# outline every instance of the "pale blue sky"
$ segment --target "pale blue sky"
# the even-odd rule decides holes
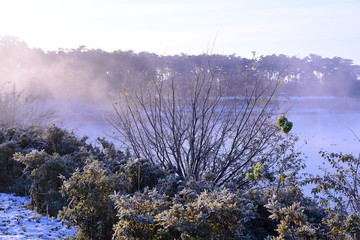
[[[175,54],[179,53],[196,54],[210,51],[214,42],[213,53],[226,54],[234,54],[245,57],[251,57],[251,51],[256,51],[258,55],[277,54],[282,53],[288,55],[304,56],[313,53],[326,57],[332,57],[336,56],[353,59],[355,63],[360,64],[360,0],[230,0],[180,0],[176,1],[166,0],[134,0],[130,1],[114,0],[0,0],[0,35],[13,35],[26,42],[29,46],[42,48],[46,50],[54,50],[60,48],[75,48],[82,44],[90,48],[99,48],[110,51],[115,50],[129,50],[154,52],[160,54]]]

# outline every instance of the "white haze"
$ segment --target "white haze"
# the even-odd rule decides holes
[[[24,90],[26,94],[34,94],[40,97],[45,107],[50,108],[58,112],[56,118],[48,124],[56,123],[69,129],[75,129],[79,136],[88,135],[92,141],[98,136],[113,136],[114,130],[104,118],[105,111],[111,110],[111,102],[116,99],[117,94],[111,86],[107,86],[106,81],[101,80],[106,77],[107,72],[105,68],[99,72],[87,65],[85,61],[77,61],[75,57],[71,57],[71,51],[66,53],[61,51],[44,53],[44,51],[31,49],[23,42],[8,37],[8,41],[2,41],[2,44],[8,44],[8,48],[4,48],[0,53],[1,61],[0,82],[1,90],[10,89],[15,85],[18,90]],[[294,132],[300,136],[299,146],[309,158],[307,162],[310,168],[314,170],[321,163],[321,159],[317,152],[321,150],[358,154],[360,144],[350,129],[360,137],[360,127],[359,118],[360,104],[358,100],[323,98],[304,101],[304,97],[290,103],[288,115],[290,121],[294,122]],[[132,64],[125,65],[124,69],[131,75],[135,74]],[[83,59],[90,61],[97,61],[101,67],[101,60],[89,56]],[[78,55],[82,50],[81,48],[76,50]],[[115,79],[120,82],[125,79]],[[68,54],[66,58],[61,54]]]

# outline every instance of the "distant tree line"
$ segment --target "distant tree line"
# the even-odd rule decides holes
[[[178,81],[186,82],[199,67],[206,66],[218,72],[226,86],[232,86],[225,90],[227,95],[231,96],[234,89],[243,87],[242,79],[244,72],[254,67],[270,80],[279,76],[283,77],[284,81],[281,92],[285,95],[296,96],[358,96],[360,91],[360,66],[354,64],[352,60],[339,57],[326,58],[313,54],[303,58],[283,55],[275,55],[261,56],[253,60],[234,55],[205,54],[199,55],[191,55],[183,54],[171,56],[162,56],[146,52],[135,53],[131,51],[118,51],[109,52],[99,49],[91,49],[81,46],[76,49],[61,49],[46,52],[40,49],[29,48],[26,43],[11,37],[2,37],[0,41],[0,82],[11,82],[28,89],[34,93],[43,97],[67,98],[89,100],[97,100],[106,98],[117,99],[120,89],[135,88],[150,81],[158,75],[169,76],[176,75]]]

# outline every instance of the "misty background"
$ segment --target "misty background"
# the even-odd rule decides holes
[[[285,80],[281,91],[284,96],[323,96],[356,97],[360,96],[360,66],[354,64],[352,60],[339,57],[327,58],[314,54],[301,58],[295,56],[279,55],[256,56],[250,59],[235,55],[206,54],[198,55],[159,55],[147,52],[134,53],[133,51],[123,51],[119,50],[110,52],[99,49],[89,49],[84,46],[73,49],[59,49],[55,51],[46,51],[36,48],[29,48],[26,43],[14,37],[1,37],[0,42],[0,77],[3,88],[14,84],[19,88],[35,94],[46,100],[83,101],[87,102],[102,103],[116,99],[121,89],[135,87],[139,84],[144,84],[158,74],[176,74],[178,81],[186,81],[197,67],[209,65],[219,73],[230,88],[226,90],[228,95],[231,96],[231,89],[241,81],[241,74],[248,69],[252,68],[255,61],[257,69],[269,79],[280,76]]]
[[[0,84],[2,93],[10,91],[14,88],[25,96],[36,96],[38,104],[55,112],[54,119],[46,124],[55,124],[74,130],[81,136],[88,135],[93,140],[98,136],[115,137],[114,130],[105,119],[106,114],[112,111],[112,103],[116,101],[124,89],[134,89],[147,84],[159,75],[172,77],[184,84],[191,79],[197,68],[209,65],[218,72],[224,84],[224,90],[227,96],[233,96],[233,90],[242,86],[242,74],[256,65],[256,71],[270,81],[279,77],[283,79],[283,84],[278,97],[286,103],[282,109],[294,123],[294,132],[300,136],[301,142],[299,146],[307,154],[314,158],[320,149],[324,148],[329,150],[354,152],[358,147],[358,143],[352,131],[359,134],[360,127],[358,122],[360,87],[360,66],[355,64],[352,60],[339,57],[327,58],[314,54],[301,58],[294,56],[280,55],[254,56],[254,58],[246,58],[235,55],[208,54],[194,55],[183,54],[175,55],[159,55],[147,52],[117,51],[108,52],[101,49],[89,49],[84,46],[73,49],[59,49],[55,51],[47,51],[37,48],[31,48],[24,42],[14,37],[5,36],[0,39]]]

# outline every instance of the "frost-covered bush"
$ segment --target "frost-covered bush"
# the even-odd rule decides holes
[[[241,197],[240,194],[232,193],[225,189],[222,190],[204,191],[199,194],[194,190],[187,188],[181,191],[172,199],[165,195],[158,193],[155,189],[150,191],[146,190],[142,193],[136,193],[132,195],[113,195],[118,213],[119,221],[116,225],[115,230],[114,239],[245,239],[246,235],[244,225],[254,213],[254,207],[251,202]]]
[[[329,164],[332,168],[321,168],[323,175],[312,176],[307,179],[307,183],[312,183],[316,186],[311,190],[315,194],[320,194],[322,202],[326,207],[330,204],[335,205],[335,210],[341,213],[354,212],[360,212],[360,195],[359,191],[360,187],[360,158],[357,158],[350,154],[320,152],[322,156]]]
[[[166,175],[165,177],[158,180],[158,184],[156,185],[156,189],[157,189],[159,193],[166,195],[170,197],[174,197],[178,192],[185,188],[186,184],[186,181],[181,177],[170,171],[166,171]]]
[[[279,221],[278,226],[276,230],[278,232],[278,236],[273,238],[275,240],[284,240],[288,239],[301,240],[308,240],[306,239],[313,240],[318,239],[316,236],[316,231],[315,227],[308,222],[307,217],[304,213],[304,209],[299,202],[294,202],[291,206],[285,207],[281,207],[277,201],[272,201],[267,205],[267,207],[271,213],[270,218]]]
[[[33,208],[40,212],[56,216],[59,209],[66,205],[66,201],[59,192],[62,183],[60,176],[69,178],[76,168],[81,168],[85,163],[84,159],[96,151],[89,145],[85,143],[86,138],[78,139],[73,133],[53,125],[45,128],[29,128],[25,129],[13,128],[9,128],[2,132],[0,138],[5,142],[0,145],[0,154],[3,163],[1,169],[4,174],[2,183],[7,184],[7,188],[13,187],[9,190],[16,193],[29,194],[32,199],[31,203]]]
[[[244,228],[244,223],[248,222],[254,214],[254,207],[251,201],[242,198],[240,194],[231,192],[225,189],[221,190],[205,191],[198,194],[188,189],[184,189],[173,199],[171,208],[163,212],[158,216],[160,224],[165,231],[175,238],[188,239],[240,239],[246,236],[246,232]]]
[[[127,187],[127,183],[123,181],[124,180],[106,168],[104,163],[96,160],[88,159],[87,163],[81,171],[81,169],[77,169],[70,178],[64,181],[61,191],[63,195],[68,198],[68,205],[59,214],[59,216],[73,224],[78,226],[79,230],[79,235],[85,239],[111,239],[113,231],[112,228],[117,219],[113,201],[109,196],[115,192],[113,191],[121,192],[125,191]]]
[[[165,171],[160,167],[153,164],[149,161],[144,159],[128,159],[125,164],[121,165],[117,171],[118,174],[123,176],[127,179],[128,183],[127,191],[131,193],[143,190],[145,187],[152,188],[157,184],[160,179],[165,177]]]
[[[143,193],[138,192],[134,194],[122,195],[124,194],[117,194],[113,196],[116,206],[117,212],[117,216],[119,220],[115,226],[115,230],[113,238],[117,240],[124,239],[161,239],[159,231],[161,231],[161,227],[156,216],[168,209],[171,203],[166,196],[159,193],[154,189],[152,190],[146,189]]]
[[[323,175],[311,176],[305,182],[315,184],[315,186],[311,192],[319,196],[321,203],[326,210],[327,215],[323,218],[323,222],[329,229],[328,235],[330,239],[360,239],[360,192],[359,194],[360,186],[360,157],[357,158],[350,154],[319,152],[330,167],[320,169],[323,171]]]
[[[5,192],[13,190],[13,186],[18,179],[19,181],[22,174],[22,165],[19,163],[15,162],[12,158],[13,154],[21,150],[20,146],[15,142],[17,141],[7,141],[5,142],[0,144],[0,187],[1,191],[5,191]]]
[[[326,235],[328,230],[322,221],[326,215],[325,209],[321,207],[317,201],[309,196],[304,195],[302,187],[303,181],[296,171],[294,173],[286,176],[280,175],[277,179],[278,184],[269,188],[260,195],[263,199],[260,199],[259,205],[263,205],[268,211],[267,218],[273,220],[268,222],[267,226],[273,226],[272,231],[269,231],[269,237],[266,239],[275,239],[279,240],[292,239],[304,240],[311,239],[328,239]]]
[[[76,168],[80,167],[82,165],[77,162],[69,155],[61,156],[57,154],[50,155],[43,150],[40,151],[34,150],[33,151],[25,155],[18,153],[14,154],[14,159],[25,165],[24,172],[25,176],[30,180],[31,184],[30,191],[31,203],[32,207],[41,213],[56,216],[58,211],[66,205],[66,200],[59,191],[62,183],[60,176],[67,178],[69,178]]]
[[[214,183],[214,174],[204,173],[203,178],[197,181],[193,178],[179,176],[174,167],[162,168],[144,159],[136,159],[118,150],[114,144],[103,139],[98,139],[100,147],[94,147],[86,143],[86,138],[79,139],[74,133],[55,126],[44,128],[8,128],[0,129],[0,191],[14,192],[18,194],[30,194],[33,208],[40,212],[55,216],[61,208],[59,216],[79,227],[79,239],[159,239],[327,239],[332,240],[339,239],[350,240],[359,238],[360,234],[359,197],[358,198],[359,160],[350,155],[336,154],[323,154],[335,171],[325,171],[323,175],[302,180],[300,171],[304,166],[300,153],[294,150],[294,138],[290,134],[286,135],[288,141],[273,146],[271,154],[249,167],[240,182],[226,184],[227,188],[222,190]],[[322,205],[313,198],[304,195],[301,186],[308,183],[315,184],[314,194],[318,192]]]
[[[13,156],[16,152],[27,153],[32,150],[39,147],[39,136],[41,131],[36,128],[29,128],[23,129],[14,127],[12,128],[0,128],[0,191],[5,192],[13,192],[17,194],[24,195],[26,194],[28,189],[31,186],[27,182],[22,172],[24,165],[14,160]]]
[[[65,129],[59,127],[55,125],[50,125],[52,126],[47,127],[43,133],[42,137],[45,143],[44,148],[45,151],[50,154],[56,153],[62,155],[71,154],[75,152],[79,152],[83,148],[91,148],[91,146],[85,143],[88,137],[78,138],[73,131],[69,131]]]
[[[328,229],[327,234],[327,238],[333,240],[358,240],[360,237],[360,213],[342,214],[337,212],[332,209],[327,209],[327,216],[323,220],[323,222]]]
[[[78,226],[80,230],[80,235],[88,239],[109,239],[113,233],[112,227],[116,222],[117,218],[114,203],[110,197],[115,191],[121,194],[142,190],[147,187],[151,188],[155,186],[160,178],[165,176],[164,171],[158,167],[145,160],[133,159],[124,160],[119,158],[116,154],[111,157],[110,151],[115,150],[110,145],[108,146],[103,144],[103,153],[98,155],[105,161],[93,160],[89,159],[83,169],[76,170],[70,178],[64,181],[62,188],[63,195],[67,197],[69,204],[60,212],[60,216]]]
[[[32,199],[32,205],[37,211],[55,216],[58,210],[64,206],[66,202],[59,192],[62,182],[59,178],[62,174],[65,178],[69,178],[76,168],[82,168],[85,164],[85,159],[91,155],[99,156],[100,160],[104,158],[99,149],[93,147],[86,143],[86,138],[78,139],[74,133],[53,125],[48,127],[36,127],[20,128],[16,127],[6,128],[0,128],[0,191],[5,192],[12,192],[21,195],[30,195]]]
[[[109,141],[104,138],[97,138],[97,142],[99,142],[101,146],[101,151],[99,151],[97,155],[101,158],[103,162],[105,162],[108,167],[113,170],[116,171],[120,165],[124,164],[126,160],[130,159],[130,153],[126,153],[128,154],[126,155],[115,146],[115,144]]]

